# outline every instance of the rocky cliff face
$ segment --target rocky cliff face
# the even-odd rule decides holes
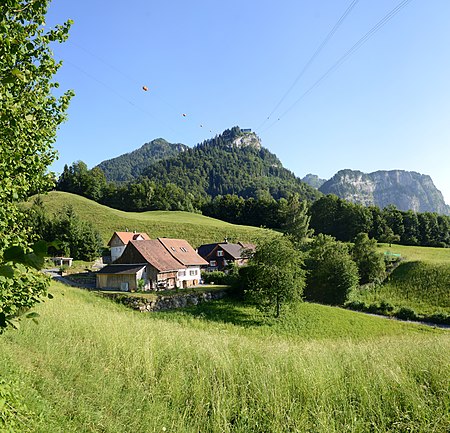
[[[418,212],[435,212],[442,214],[450,215],[450,207],[445,202],[441,192],[435,186],[430,176],[402,170],[380,171],[369,173],[351,170],[341,170],[318,189],[325,194],[334,194],[343,199],[368,206],[375,205],[383,208],[393,203],[399,210],[412,210]]]

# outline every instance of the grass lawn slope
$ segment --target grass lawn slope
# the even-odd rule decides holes
[[[381,245],[379,249],[401,254],[404,259],[383,284],[363,289],[354,294],[353,299],[363,302],[367,305],[389,305],[397,311],[401,309],[406,318],[422,317],[426,319],[435,316],[443,319],[447,317],[444,321],[448,321],[450,317],[450,248],[415,247],[393,245],[390,249],[385,245]]]
[[[134,312],[89,292],[53,284],[54,299],[38,306],[39,325],[27,320],[18,331],[9,331],[0,338],[0,376],[20,389],[20,399],[27,409],[19,414],[23,431],[72,433],[223,432],[261,433],[294,432],[424,432],[447,433],[449,424],[450,339],[447,331],[393,321],[335,308],[311,304],[297,304],[279,321],[266,321],[255,310],[227,301],[177,312],[146,314]]]
[[[253,241],[263,233],[262,229],[248,226],[241,226],[228,223],[198,214],[179,211],[168,211],[126,212],[110,208],[83,197],[73,194],[55,191],[41,197],[46,207],[52,214],[68,205],[72,206],[77,214],[84,220],[91,222],[100,232],[105,244],[109,241],[114,231],[146,231],[151,238],[163,237],[180,238],[187,239],[195,248],[203,243],[220,242],[226,237],[231,241]]]

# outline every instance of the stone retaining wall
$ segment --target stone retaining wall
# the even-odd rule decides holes
[[[198,304],[215,300],[225,297],[227,293],[227,289],[215,290],[210,292],[190,293],[179,293],[168,296],[159,296],[155,299],[150,299],[143,297],[133,296],[122,293],[115,293],[99,292],[104,296],[108,297],[133,309],[143,312],[151,312],[168,310],[198,305]]]

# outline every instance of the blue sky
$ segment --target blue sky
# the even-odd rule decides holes
[[[147,1],[113,2],[109,0],[72,1],[52,0],[47,18],[48,27],[71,18],[74,22],[68,42],[53,46],[56,58],[65,62],[57,76],[62,89],[74,89],[75,95],[68,112],[68,121],[60,128],[56,145],[61,158],[51,168],[59,173],[65,165],[83,159],[91,168],[102,161],[133,150],[158,137],[192,146],[234,125],[256,130],[264,146],[278,155],[284,165],[300,177],[310,172],[328,179],[339,170],[347,168],[369,172],[379,170],[402,169],[428,174],[450,204],[450,25],[450,2],[446,0],[412,0],[353,54],[306,95],[302,97],[346,52],[398,4],[400,0],[359,0],[336,32],[301,76],[301,71],[352,1],[348,0],[240,0]],[[288,94],[268,121],[269,116],[289,89]]]

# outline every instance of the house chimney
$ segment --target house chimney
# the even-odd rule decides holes
[[[228,243],[228,239],[226,236],[224,239],[224,243]]]

